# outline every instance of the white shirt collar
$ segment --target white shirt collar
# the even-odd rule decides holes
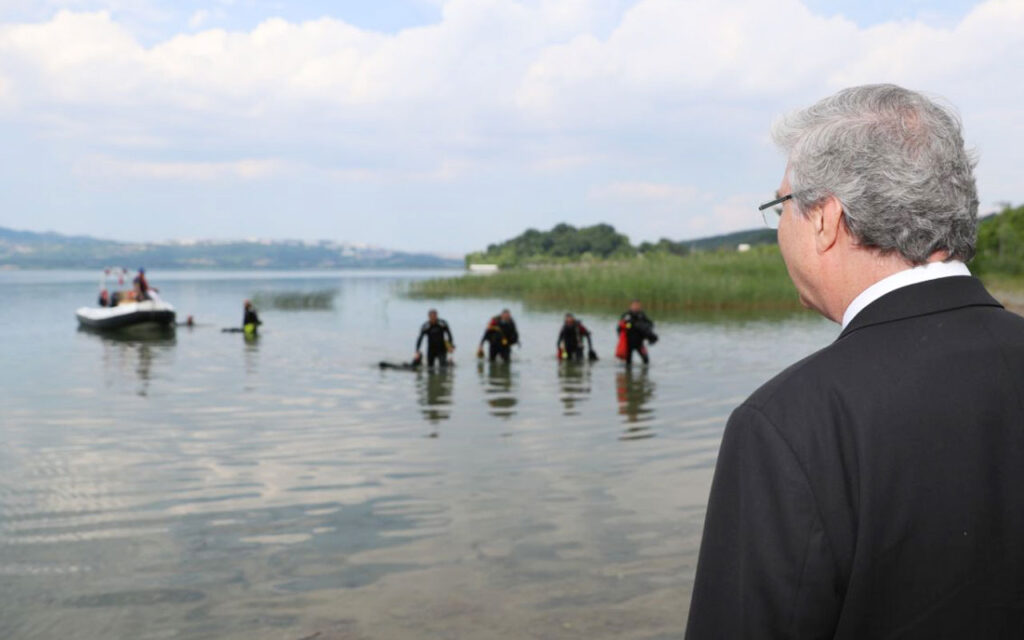
[[[842,321],[842,328],[846,328],[853,319],[857,315],[870,304],[888,293],[900,288],[936,279],[955,276],[971,276],[970,271],[964,263],[959,261],[932,262],[904,270],[891,275],[873,284],[858,295],[845,310]]]

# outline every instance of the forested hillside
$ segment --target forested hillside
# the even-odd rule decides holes
[[[466,258],[467,264],[490,263],[505,267],[536,263],[569,262],[592,258],[603,259],[632,256],[637,252],[626,235],[618,233],[610,224],[600,224],[579,228],[563,223],[546,232],[530,229],[519,235],[502,243],[489,245],[485,251],[469,254]]]
[[[646,242],[634,247],[627,236],[618,232],[612,225],[602,224],[579,228],[563,223],[555,226],[549,232],[530,229],[516,237],[501,243],[489,245],[485,251],[472,253],[466,256],[467,264],[496,264],[504,268],[533,264],[547,264],[633,257],[638,254],[653,255],[659,254],[686,255],[693,251],[705,251],[723,249],[734,249],[740,244],[761,245],[776,244],[776,233],[770,229],[754,229],[693,240],[675,241],[663,237],[657,243]]]
[[[0,268],[30,268],[53,269],[103,268],[109,266],[120,266],[133,269],[140,267],[168,269],[322,269],[349,268],[444,268],[459,267],[460,261],[429,254],[414,254],[328,241],[309,242],[292,240],[256,241],[210,241],[129,243],[81,236],[69,236],[51,232],[41,233],[13,230],[0,227]]]

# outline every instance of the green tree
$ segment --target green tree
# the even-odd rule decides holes
[[[984,219],[979,223],[975,257],[971,266],[977,274],[994,274],[1017,275],[1024,274],[1024,205],[1014,208],[1008,205],[999,213]]]
[[[569,262],[591,257],[602,259],[633,256],[636,252],[626,235],[618,233],[610,224],[600,224],[579,228],[562,222],[547,232],[531,229],[503,243],[489,245],[485,251],[469,254],[466,258],[467,264],[482,263],[494,263],[504,267],[531,264]]]

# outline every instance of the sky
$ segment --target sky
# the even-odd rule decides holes
[[[892,82],[927,93],[958,109],[968,143],[979,155],[977,174],[983,213],[1003,202],[1024,203],[1024,0],[957,1],[717,0],[207,0],[0,0],[0,226],[136,241],[263,238],[329,240],[457,255],[535,228],[608,222],[635,241],[687,239],[759,226],[756,205],[772,197],[786,163],[768,136],[775,118],[853,84]]]

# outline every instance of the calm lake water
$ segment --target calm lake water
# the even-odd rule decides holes
[[[396,293],[402,283],[429,273],[148,273],[165,298],[199,324],[158,339],[113,339],[78,331],[73,310],[95,301],[97,277],[91,272],[6,272],[0,283],[0,638],[244,638],[248,639],[465,638],[678,638],[684,629],[705,504],[722,429],[731,409],[774,372],[834,340],[838,328],[809,314],[782,321],[660,322],[651,367],[626,370],[613,359],[615,317],[581,314],[603,359],[593,365],[561,366],[553,356],[561,316],[495,300],[408,301]],[[426,309],[435,304],[450,323],[458,349],[453,372],[378,371],[379,359],[408,360]],[[256,343],[219,330],[241,322],[241,301],[259,292],[338,290],[332,311],[261,311],[264,331]],[[473,355],[488,317],[510,306],[525,342],[510,366],[479,364]]]

